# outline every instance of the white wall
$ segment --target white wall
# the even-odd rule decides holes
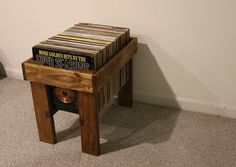
[[[78,22],[89,22],[107,24],[127,27],[131,27],[131,33],[139,38],[139,52],[135,58],[134,67],[134,84],[135,100],[140,101],[157,104],[176,106],[186,109],[217,114],[233,117],[236,117],[236,93],[235,89],[236,81],[236,9],[236,0],[147,0],[143,1],[133,0],[121,0],[117,1],[105,0],[94,1],[70,0],[23,0],[19,1],[11,0],[1,0],[0,13],[0,60],[5,66],[9,76],[16,77],[21,76],[21,67],[20,63],[31,56],[31,46]]]

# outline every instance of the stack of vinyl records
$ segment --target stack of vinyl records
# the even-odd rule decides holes
[[[101,67],[108,61],[128,43],[130,36],[130,32],[128,28],[110,26],[106,25],[93,24],[89,23],[79,23],[60,33],[46,40],[41,42],[33,47],[33,59],[42,62],[46,65],[58,68],[62,68],[70,70],[76,70],[87,69],[96,71]]]
[[[33,60],[41,62],[45,65],[57,68],[61,68],[69,70],[91,70],[96,71],[100,68],[106,63],[122,49],[130,40],[130,32],[129,28],[118,27],[105,25],[86,23],[79,23],[62,32],[43,41],[33,47]],[[104,105],[108,102],[113,95],[117,93],[120,88],[129,80],[130,68],[128,62],[118,73],[114,75],[113,79],[106,84],[98,93],[99,108],[102,109]]]

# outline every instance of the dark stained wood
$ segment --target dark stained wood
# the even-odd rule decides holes
[[[96,155],[100,154],[99,125],[98,112],[99,114],[99,103],[98,94],[118,73],[128,62],[129,64],[129,79],[123,87],[118,91],[118,104],[125,106],[132,106],[133,96],[132,97],[133,81],[133,64],[132,59],[137,51],[137,38],[131,38],[131,41],[123,49],[101,68],[97,72],[87,70],[73,71],[55,68],[46,66],[39,62],[29,59],[22,64],[23,75],[25,80],[31,81],[31,86],[36,118],[40,141],[51,143],[56,143],[56,137],[53,115],[56,111],[52,108],[51,99],[49,96],[49,85],[76,91],[78,96],[78,111],[80,115],[81,138],[82,150],[85,153]]]
[[[54,111],[52,108],[51,104],[51,100],[49,97],[48,87],[46,85],[38,83],[32,82],[31,83],[32,94],[34,106],[36,119],[37,123],[38,130],[39,136],[40,141],[41,141],[52,144],[56,143],[56,136],[54,122],[53,115]]]
[[[90,71],[74,71],[62,69],[55,68],[43,65],[42,63],[30,59],[23,63],[22,62],[22,66],[24,77],[24,79],[29,81],[36,82],[49,85],[68,89],[87,92],[92,93],[93,91],[92,72]]]
[[[119,90],[118,95],[118,104],[122,106],[132,107],[133,103],[133,60],[131,60],[133,59],[129,60],[129,79],[123,87]]]
[[[99,90],[105,86],[115,75],[117,73],[118,73],[121,68],[134,56],[137,51],[137,38],[132,38],[132,40],[116,55],[106,64],[93,75],[94,79],[93,79],[95,83],[94,84],[94,92],[99,92]]]
[[[85,154],[86,153],[98,156],[100,153],[100,149],[99,130],[99,125],[98,114],[99,110],[98,105],[98,98],[97,94],[91,94],[82,92],[78,92],[78,102],[79,108],[80,122],[81,132],[82,150]]]

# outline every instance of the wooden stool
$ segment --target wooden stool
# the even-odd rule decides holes
[[[32,92],[34,106],[39,136],[40,141],[53,144],[56,143],[56,135],[53,116],[57,111],[52,106],[52,100],[49,94],[49,86],[52,86],[76,91],[78,104],[78,112],[80,116],[80,120],[82,152],[94,155],[100,155],[99,124],[98,116],[100,108],[99,105],[98,96],[99,92],[128,62],[129,66],[129,78],[124,85],[118,90],[118,104],[125,106],[132,106],[132,90],[133,80],[132,67],[133,69],[132,59],[137,50],[137,38],[131,38],[130,42],[116,55],[107,63],[97,71],[73,71],[46,66],[39,62],[29,59],[22,63],[24,79],[30,81]]]

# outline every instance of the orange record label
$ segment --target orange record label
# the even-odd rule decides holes
[[[66,89],[62,88],[55,88],[55,94],[58,100],[60,100],[62,102],[67,104],[73,102],[74,100],[74,96],[75,98],[74,92],[71,90]]]

